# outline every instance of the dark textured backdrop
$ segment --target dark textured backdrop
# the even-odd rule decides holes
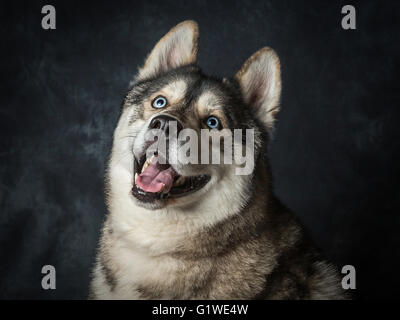
[[[253,52],[265,45],[273,47],[281,57],[283,81],[282,108],[271,152],[271,160],[277,194],[301,219],[325,254],[337,265],[353,264],[357,271],[357,292],[359,298],[400,298],[400,278],[398,274],[400,254],[399,121],[399,77],[395,70],[400,51],[399,38],[399,1],[349,1],[357,8],[357,31],[345,31],[340,26],[342,1],[261,1],[128,1],[86,2],[80,1],[12,2],[0,6],[1,39],[0,130],[0,298],[86,298],[89,275],[105,210],[103,198],[103,173],[122,99],[130,79],[158,39],[174,25],[188,18],[199,22],[201,35],[199,61],[205,72],[220,75],[232,75]],[[52,31],[41,30],[41,6],[48,3],[55,5],[57,12],[57,29]],[[41,290],[41,266],[53,264],[57,271],[57,290]]]

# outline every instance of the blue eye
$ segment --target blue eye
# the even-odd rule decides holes
[[[153,100],[152,105],[153,107],[158,109],[160,108],[164,108],[167,104],[167,100],[163,96],[159,96],[157,97]]]
[[[211,129],[215,129],[219,128],[220,124],[219,120],[217,120],[219,119],[213,116],[210,116],[206,121],[206,125]]]

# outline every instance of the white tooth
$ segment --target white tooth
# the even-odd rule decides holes
[[[135,173],[135,183],[136,185],[136,181],[138,177],[138,175],[139,174]]]
[[[149,163],[147,159],[143,166],[141,172],[142,172],[147,168],[149,164]]]
[[[165,190],[165,184],[163,184],[163,185],[160,191],[159,190],[160,193],[163,192],[164,188]]]
[[[146,161],[149,161],[150,164],[155,156],[153,154],[150,159]]]
[[[176,180],[174,184],[175,186],[179,186],[183,184],[185,179],[182,175],[181,177],[180,177]]]

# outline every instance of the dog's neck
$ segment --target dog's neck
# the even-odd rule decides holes
[[[233,241],[232,234],[241,235],[240,230],[246,230],[247,235],[250,228],[258,228],[267,215],[270,196],[269,179],[269,172],[267,166],[263,166],[257,170],[258,174],[252,177],[243,176],[243,186],[250,190],[251,194],[245,194],[244,189],[235,189],[229,179],[218,181],[218,191],[211,190],[203,200],[188,207],[182,208],[167,208],[159,210],[148,210],[137,205],[130,194],[123,194],[114,180],[119,178],[119,173],[110,171],[110,189],[108,199],[109,215],[107,223],[109,228],[113,230],[114,236],[127,243],[128,247],[136,247],[151,254],[157,255],[165,253],[185,254],[185,252],[196,250],[208,250],[204,248],[215,246],[214,252],[222,249],[224,244],[219,237],[219,243],[216,247],[212,239],[202,235],[210,234],[210,228],[219,233],[224,232],[224,241]],[[199,241],[204,242],[204,245],[199,245]]]

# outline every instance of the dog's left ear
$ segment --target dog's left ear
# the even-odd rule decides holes
[[[271,49],[266,47],[266,48],[261,49],[254,54],[245,62],[240,70],[235,76],[240,85],[244,100],[255,113],[258,118],[268,129],[272,129],[276,115],[279,110],[279,104],[281,88],[280,63],[277,54]]]
[[[139,72],[135,80],[140,80],[151,77],[157,76],[170,70],[181,66],[194,63],[196,60],[198,47],[199,33],[198,26],[195,21],[188,20],[180,23],[173,28],[165,35],[160,39],[147,58],[143,67],[139,69]]]

